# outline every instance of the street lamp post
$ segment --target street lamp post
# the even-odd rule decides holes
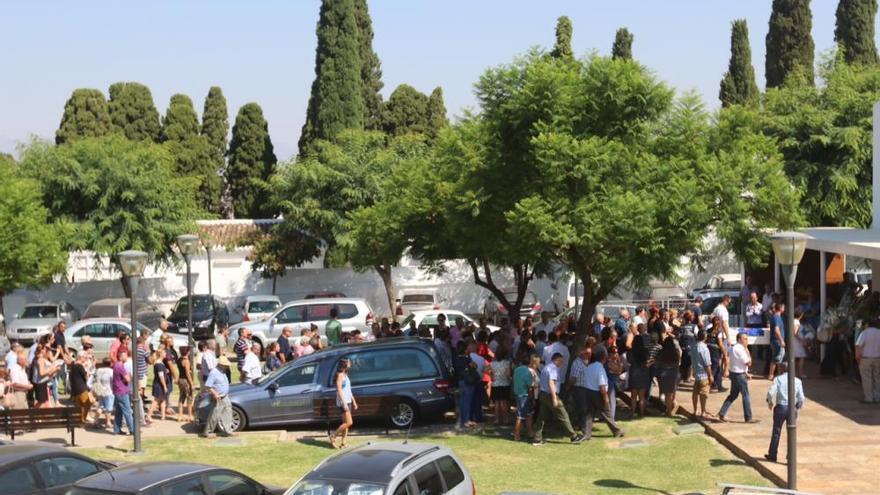
[[[198,251],[199,239],[197,235],[185,234],[177,237],[176,241],[179,249],[185,261],[187,270],[186,280],[187,284],[187,314],[188,344],[191,353],[194,346],[192,312],[192,295],[191,272],[191,263],[192,255]]]
[[[131,339],[131,359],[133,360],[132,387],[131,393],[132,397],[132,406],[134,413],[134,452],[138,453],[142,452],[141,441],[141,422],[143,418],[143,408],[141,404],[139,379],[137,369],[137,361],[138,357],[137,348],[138,344],[137,323],[137,308],[135,300],[135,295],[139,280],[142,276],[148,259],[147,253],[141,251],[129,250],[117,254],[121,270],[127,279],[130,293]]]
[[[785,341],[788,373],[787,378],[788,401],[789,401],[787,428],[787,463],[788,489],[797,490],[797,471],[796,438],[797,420],[795,384],[795,356],[793,351],[794,345],[794,287],[798,266],[804,254],[808,237],[804,234],[797,232],[781,232],[771,236],[775,257],[783,272],[787,289],[787,316]]]

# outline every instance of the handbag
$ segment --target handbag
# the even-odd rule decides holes
[[[833,333],[829,327],[825,325],[822,325],[816,334],[816,340],[822,343],[826,343],[830,342],[833,336]]]

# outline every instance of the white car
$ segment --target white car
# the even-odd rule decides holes
[[[90,335],[93,346],[93,353],[98,360],[108,357],[114,340],[118,339],[119,332],[123,332],[130,335],[131,331],[130,320],[118,318],[91,318],[93,319],[82,320],[68,327],[65,332],[65,344],[73,356],[81,349],[81,340],[83,336]],[[179,352],[180,348],[188,345],[188,336],[170,333],[174,340],[174,348]],[[140,333],[151,334],[152,330],[138,322],[138,329]]]
[[[258,322],[242,322],[230,327],[230,337],[227,346],[232,346],[238,337],[239,328],[248,328],[252,333],[252,341],[260,344],[263,349],[280,336],[283,328],[290,325],[294,330],[294,338],[299,338],[300,330],[314,324],[318,327],[319,334],[324,336],[326,323],[330,318],[330,312],[332,308],[336,308],[338,312],[338,319],[342,326],[342,332],[349,332],[358,330],[364,333],[369,332],[374,319],[373,312],[369,305],[363,298],[328,298],[326,299],[313,299],[293,301],[286,304],[277,310],[266,319]]]
[[[237,308],[236,312],[240,314],[243,322],[253,322],[265,320],[278,310],[282,306],[282,302],[277,296],[271,295],[253,295],[246,297],[241,307]]]
[[[71,305],[63,300],[58,302],[51,302],[27,304],[22,314],[9,324],[7,330],[7,336],[12,341],[19,342],[25,345],[29,345],[37,341],[43,335],[50,333],[56,324],[62,321],[69,325],[80,319],[80,313]]]
[[[447,318],[447,325],[450,327],[454,326],[457,318],[460,317],[464,319],[465,325],[472,323],[478,327],[478,323],[461,311],[448,309],[432,309],[426,310],[414,311],[401,322],[401,327],[405,333],[410,326],[410,321],[415,321],[416,327],[424,324],[433,331],[437,329],[438,325],[438,316],[443,313]],[[492,325],[487,325],[487,328],[492,332],[499,330],[500,327]]]
[[[451,450],[445,446],[404,442],[380,442],[363,444],[325,459],[290,488],[285,495],[396,495],[417,494],[472,495],[476,493],[474,482],[467,470]]]
[[[439,296],[436,289],[402,289],[399,293],[397,301],[396,315],[401,316],[408,315],[414,311],[438,309],[443,301]]]

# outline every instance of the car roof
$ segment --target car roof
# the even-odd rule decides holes
[[[62,301],[54,302],[56,301],[48,301],[44,302],[40,302],[30,303],[25,304],[25,307],[42,306],[55,306],[59,305],[63,303]]]
[[[221,468],[199,464],[175,462],[142,462],[123,465],[113,469],[92,475],[77,482],[75,486],[82,488],[89,488],[99,490],[115,490],[135,493],[147,490],[156,485],[179,477]]]
[[[67,453],[66,449],[59,445],[43,442],[13,442],[0,445],[0,466],[4,466],[31,457],[54,453]]]
[[[245,297],[245,301],[276,301],[280,302],[280,298],[276,296],[272,295],[251,295]]]
[[[291,301],[285,304],[285,306],[297,304],[330,304],[357,303],[362,302],[366,303],[365,299],[359,298],[345,297],[347,298],[324,298],[306,299],[302,299]]]
[[[387,483],[392,480],[400,466],[405,463],[435,452],[445,452],[449,450],[437,445],[414,443],[391,442],[369,443],[328,458],[323,461],[304,477],[307,479],[334,479],[360,481],[375,483]]]
[[[105,304],[123,304],[129,302],[129,298],[107,298],[101,299],[91,302],[90,305]],[[139,299],[138,302],[142,302]]]
[[[439,313],[448,314],[453,314],[457,315],[468,316],[463,311],[451,309],[441,308],[439,309],[417,310],[412,311],[411,314],[419,316],[424,316],[432,314],[441,314]]]

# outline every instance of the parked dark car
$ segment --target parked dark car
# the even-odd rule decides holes
[[[439,415],[453,408],[454,404],[450,389],[450,374],[430,339],[408,338],[390,338],[368,343],[335,346],[298,359],[266,375],[253,384],[237,384],[230,387],[229,396],[233,409],[233,426],[237,431],[253,426],[282,425],[320,421],[315,412],[325,408],[336,412],[334,374],[342,357],[352,361],[350,376],[353,393],[359,405],[353,416],[385,419],[398,428],[406,428],[419,418]],[[210,409],[208,398],[202,398],[198,405],[199,422],[205,422]],[[386,409],[381,404],[391,404]]]
[[[64,494],[77,481],[97,473],[102,473],[114,467],[112,464],[94,460],[68,450],[61,446],[42,442],[4,442],[0,447],[0,492],[4,495],[30,495],[34,494],[57,495]]]
[[[229,312],[225,303],[217,297],[212,295],[192,295],[192,314],[194,331],[193,339],[208,339],[214,337],[217,326],[229,325]],[[183,297],[178,300],[173,309],[168,321],[174,325],[179,333],[189,333],[187,326],[188,314],[188,297]]]
[[[180,494],[224,495],[281,495],[285,490],[278,488],[269,488],[242,474],[228,469],[205,465],[179,462],[146,462],[129,464],[82,479],[66,494],[71,495],[126,495],[130,494],[157,495]]]

